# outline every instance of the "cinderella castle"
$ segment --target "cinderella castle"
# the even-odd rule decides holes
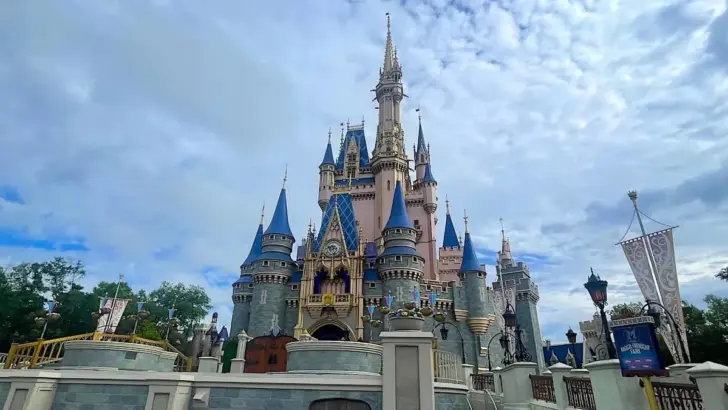
[[[388,300],[393,310],[410,302],[429,307],[440,314],[440,322],[427,318],[426,329],[441,333],[438,347],[461,355],[464,363],[484,367],[488,349],[493,366],[500,365],[504,348],[495,340],[504,327],[502,315],[508,304],[515,311],[524,346],[534,361],[542,362],[542,345],[537,313],[538,289],[530,277],[528,265],[513,260],[508,239],[502,233],[502,246],[498,253],[496,281],[487,286],[485,266],[479,262],[465,217],[463,237],[458,237],[447,200],[443,241],[438,249],[436,234],[438,203],[438,184],[433,175],[430,150],[420,121],[413,159],[407,155],[400,106],[404,97],[403,75],[388,21],[384,60],[375,89],[378,112],[377,132],[373,150],[369,151],[363,125],[346,125],[336,157],[329,137],[319,169],[318,203],[323,213],[318,232],[310,226],[299,246],[289,224],[285,178],[270,222],[265,229],[262,215],[249,254],[240,267],[240,278],[232,284],[234,308],[231,327],[232,337],[244,330],[250,337],[283,334],[299,338],[309,335],[320,340],[348,340],[377,343],[380,330],[386,330],[386,320],[377,308]]]

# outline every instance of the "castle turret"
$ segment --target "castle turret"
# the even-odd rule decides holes
[[[390,206],[393,196],[394,183],[401,180],[405,194],[410,189],[409,178],[409,166],[407,156],[405,152],[404,133],[402,129],[400,116],[401,112],[400,104],[404,96],[401,68],[397,59],[393,44],[390,21],[388,15],[384,64],[380,71],[379,81],[374,89],[378,106],[378,118],[376,142],[372,159],[372,170],[375,180],[375,215],[376,219],[375,232],[380,232],[389,217]]]
[[[328,137],[328,141],[324,156],[319,168],[320,181],[319,182],[319,190],[318,203],[322,211],[326,209],[329,199],[332,195],[335,183],[335,167],[336,165],[334,160],[331,142],[331,130],[329,130]]]
[[[418,135],[418,139],[416,147],[414,152],[415,156],[415,162],[416,180],[420,181],[424,180],[427,166],[430,164],[430,157],[429,148],[425,142],[421,119],[421,115],[418,115],[419,123]]]
[[[394,194],[388,221],[382,233],[385,248],[377,260],[377,269],[383,284],[384,297],[391,294],[394,298],[393,309],[403,308],[403,304],[412,301],[412,293],[415,289],[419,289],[419,284],[423,277],[424,259],[417,252],[415,248],[416,238],[416,231],[407,213],[405,200],[401,182],[397,180],[394,190]]]
[[[284,324],[286,289],[286,285],[296,269],[296,264],[290,257],[295,239],[290,228],[287,211],[286,191],[284,177],[284,185],[281,190],[275,210],[268,227],[263,234],[261,252],[253,263],[252,279],[254,283],[248,334],[252,337],[256,337],[267,334],[273,328]]]
[[[263,221],[265,206],[261,214],[261,219],[248,255],[244,262],[240,265],[240,276],[238,280],[232,284],[233,292],[232,298],[234,305],[231,323],[231,334],[235,337],[243,330],[247,331],[250,315],[250,305],[253,293],[252,265],[255,260],[262,252]]]
[[[456,232],[450,212],[450,201],[446,198],[446,216],[443,241],[439,251],[438,267],[439,279],[446,283],[453,281],[458,281],[459,277],[459,272],[462,262],[463,253],[461,243]]]
[[[487,293],[485,265],[481,265],[476,254],[468,228],[466,215],[465,220],[465,235],[462,262],[459,272],[461,279],[463,282],[466,293],[468,312],[468,317],[467,321],[473,333],[478,335],[486,333],[489,325],[488,312],[486,301]]]
[[[421,116],[418,116],[419,120],[418,141],[414,152],[415,158],[415,165],[416,177],[414,185],[415,190],[421,190],[424,198],[424,209],[429,214],[433,214],[437,208],[437,182],[432,173],[431,167],[429,146],[425,142],[422,125]]]
[[[523,331],[521,339],[526,349],[534,360],[538,363],[540,368],[545,368],[545,363],[542,352],[543,351],[542,340],[537,310],[537,305],[540,297],[537,285],[530,276],[529,266],[522,262],[513,260],[511,253],[510,244],[502,227],[502,247],[499,253],[496,267],[497,275],[497,281],[493,282],[493,291],[506,293],[515,292],[515,311],[517,324]]]

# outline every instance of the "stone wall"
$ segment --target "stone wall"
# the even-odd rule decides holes
[[[364,372],[380,374],[382,363],[382,348],[377,345],[367,343],[334,341],[304,341],[290,343],[285,347],[288,351],[288,359],[287,368],[289,372],[322,370],[329,371],[343,371]]]
[[[89,384],[59,384],[53,401],[52,410],[144,410],[146,404],[149,387],[145,385]]]
[[[468,402],[466,394],[444,393],[435,393],[435,410],[471,410],[471,406]]]
[[[198,406],[193,403],[191,409],[246,410],[308,410],[311,403],[315,400],[333,398],[343,398],[363,401],[370,405],[372,410],[382,410],[382,392],[360,392],[335,390],[257,389],[222,388],[211,388],[209,402],[207,407]]]
[[[0,383],[0,405],[3,405],[6,401],[11,387],[11,383],[7,382],[4,382]]]

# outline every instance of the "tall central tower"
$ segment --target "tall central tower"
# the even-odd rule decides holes
[[[378,118],[376,142],[373,152],[372,165],[372,171],[374,175],[376,192],[375,197],[375,232],[380,233],[389,217],[396,181],[402,181],[402,185],[405,195],[411,187],[408,169],[408,162],[405,150],[404,135],[401,125],[400,115],[401,109],[400,105],[405,95],[403,89],[401,67],[392,41],[391,26],[389,16],[387,16],[387,34],[383,67],[380,70],[379,80],[374,90],[378,104]],[[377,244],[382,245],[381,239]]]

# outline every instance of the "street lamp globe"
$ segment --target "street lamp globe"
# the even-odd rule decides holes
[[[504,321],[507,328],[514,328],[516,325],[516,316],[510,303],[508,303],[504,312],[502,316],[503,316]]]
[[[572,328],[569,328],[566,334],[567,339],[570,344],[575,344],[576,342],[577,337],[577,333],[572,330]]]
[[[499,342],[502,348],[505,350],[509,343],[509,341],[508,337],[504,334],[499,338]]]
[[[583,285],[587,289],[594,304],[599,307],[604,307],[607,303],[607,290],[608,282],[602,279],[598,276],[592,270],[587,282]]]
[[[443,325],[440,329],[440,333],[442,340],[447,340],[449,330],[444,326]]]

